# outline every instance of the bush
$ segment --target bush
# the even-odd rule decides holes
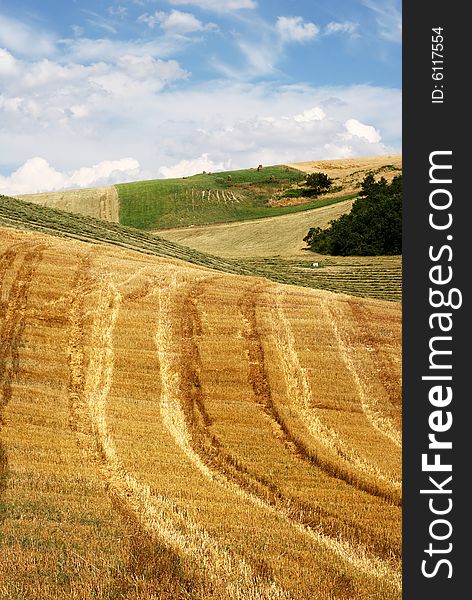
[[[304,239],[307,243],[311,250],[322,254],[341,255],[390,255],[401,254],[402,250],[402,177],[397,175],[389,185],[383,177],[378,183],[372,175],[368,175],[363,181],[359,197],[353,205],[351,212],[330,223],[330,228],[323,230],[319,228],[311,228]]]

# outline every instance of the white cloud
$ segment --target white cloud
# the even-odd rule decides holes
[[[91,167],[84,167],[69,173],[56,170],[44,158],[35,157],[28,160],[19,168],[9,176],[5,177],[0,175],[0,193],[7,195],[15,195],[48,191],[54,191],[66,189],[104,186],[119,182],[129,181],[138,179],[140,175],[139,163],[135,159],[127,158],[116,160],[105,160]]]
[[[157,11],[152,15],[144,14],[139,17],[138,21],[147,23],[151,29],[158,25],[168,33],[183,34],[208,30],[213,30],[217,28],[216,24],[210,23],[205,25],[191,13],[182,12],[177,10],[173,10],[169,13],[161,11]]]
[[[170,0],[170,3],[174,5],[192,5],[202,9],[218,12],[224,12],[242,9],[253,9],[257,7],[257,2],[254,0]]]
[[[34,29],[19,21],[0,14],[0,45],[13,52],[28,56],[39,56],[50,55],[54,53],[56,48],[55,44],[55,40],[52,35]]]
[[[308,109],[304,111],[300,114],[294,116],[293,118],[295,122],[300,123],[309,123],[315,121],[320,121],[326,118],[326,113],[319,107],[313,107],[315,108]]]
[[[173,165],[168,167],[161,167],[159,170],[159,176],[166,178],[177,178],[194,175],[204,171],[211,172],[228,170],[231,164],[231,160],[216,163],[209,159],[208,153],[204,153],[197,158],[186,160],[184,159]]]
[[[18,62],[11,53],[4,49],[0,48],[0,77],[9,77],[13,76],[17,73],[18,67]]]
[[[368,142],[373,144],[377,143],[381,141],[381,137],[378,131],[374,127],[364,124],[359,121],[355,119],[349,119],[345,122],[345,126],[348,132],[349,136],[346,136],[348,139],[354,136],[365,139]]]
[[[0,108],[9,111],[12,120],[11,127],[23,130],[30,119],[30,125],[36,129],[44,127],[71,127],[74,119],[94,114],[98,115],[111,112],[112,108],[121,102],[122,117],[131,107],[126,104],[143,95],[149,98],[162,91],[167,85],[188,76],[177,61],[156,59],[151,56],[138,56],[131,54],[123,54],[115,64],[102,62],[96,63],[86,66],[76,63],[70,63],[65,66],[46,59],[35,62],[19,61],[6,51],[0,51]]]
[[[295,17],[289,17],[281,16],[277,18],[276,28],[282,39],[287,42],[305,42],[314,39],[319,32],[319,27],[313,23],[304,21],[302,17],[299,16]]]
[[[112,62],[101,61],[87,65],[72,63],[65,66],[51,61],[25,62],[4,51],[0,76],[0,147],[8,147],[8,164],[4,158],[2,175],[9,177],[11,165],[22,165],[32,156],[42,156],[70,181],[73,172],[86,165],[96,165],[110,157],[133,156],[141,166],[139,177],[144,179],[221,169],[230,164],[232,168],[346,156],[363,156],[399,151],[401,131],[401,90],[370,86],[330,87],[318,88],[308,85],[254,84],[223,80],[181,87],[172,84],[187,75],[176,62],[126,53]],[[347,129],[349,119],[370,129]],[[162,168],[178,170],[164,172]]]
[[[402,39],[402,27],[401,4],[398,0],[362,0],[362,3],[374,13],[377,23],[379,29],[379,33],[382,38],[388,41],[396,43],[401,43]]]
[[[334,21],[327,24],[324,29],[324,35],[342,34],[346,34],[352,37],[357,35],[359,25],[356,23],[348,21],[342,22],[336,22]]]

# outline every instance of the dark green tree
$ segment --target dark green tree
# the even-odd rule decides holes
[[[402,250],[402,177],[397,175],[389,185],[383,177],[377,183],[373,176],[369,175],[363,181],[359,198],[354,202],[351,212],[330,223],[328,229],[312,228],[304,239],[312,251],[323,254],[340,255],[388,255],[401,254]]]
[[[305,195],[310,196],[317,196],[329,190],[332,185],[332,181],[326,174],[319,172],[308,174],[306,181],[306,185],[308,189]]]

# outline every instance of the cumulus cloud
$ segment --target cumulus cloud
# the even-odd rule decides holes
[[[348,138],[354,136],[365,139],[368,142],[374,144],[380,142],[381,138],[380,134],[374,127],[364,124],[359,121],[355,119],[349,119],[345,122],[345,126],[349,135],[347,136]]]
[[[105,160],[91,167],[83,167],[71,172],[61,172],[52,167],[46,159],[39,157],[35,157],[28,160],[20,167],[10,175],[6,177],[0,175],[0,193],[7,195],[15,195],[78,188],[95,187],[139,179],[140,173],[140,167],[139,162],[131,158],[124,158],[117,160]]]
[[[305,42],[313,39],[319,34],[319,27],[311,22],[305,22],[301,16],[291,17],[279,16],[276,23],[276,28],[282,39],[287,42]]]
[[[192,14],[175,10],[173,10],[169,13],[161,11],[157,11],[152,15],[144,14],[139,17],[138,21],[147,23],[150,28],[154,28],[157,24],[168,33],[183,34],[217,29],[216,25],[212,23],[204,24]]]
[[[307,123],[315,121],[319,121],[325,119],[326,115],[324,111],[319,107],[313,107],[315,108],[308,109],[304,111],[300,114],[294,116],[293,118],[295,122],[300,123]]]
[[[186,175],[190,173],[251,166],[346,156],[364,156],[399,151],[401,130],[401,90],[373,86],[317,87],[306,85],[283,85],[264,83],[246,83],[223,80],[181,87],[172,84],[187,75],[175,61],[163,61],[148,55],[123,54],[113,62],[102,61],[86,65],[71,63],[63,65],[50,61],[25,62],[4,51],[0,63],[0,120],[5,124],[0,131],[0,147],[8,147],[8,161],[0,165],[4,185],[12,164],[18,167],[34,155],[43,157],[68,181],[59,185],[71,185],[72,174],[83,166],[97,165],[108,157],[132,156],[141,164],[140,179]],[[74,179],[74,185],[99,185],[85,182]],[[55,183],[57,175],[49,173],[51,182]],[[52,189],[46,180],[41,189]]]
[[[224,12],[242,9],[253,9],[257,7],[257,2],[254,0],[170,0],[170,3],[174,5],[192,5],[202,9],[218,12]]]
[[[24,131],[28,121],[34,120],[36,129],[43,127],[71,127],[75,119],[110,112],[114,102],[121,102],[121,111],[128,110],[127,104],[143,95],[149,98],[162,91],[168,84],[188,76],[175,59],[166,61],[147,56],[124,54],[114,64],[102,62],[86,66],[76,63],[70,63],[65,66],[53,61],[45,59],[35,62],[19,61],[6,51],[0,51],[0,89],[4,89],[0,96],[0,108],[7,112],[9,117],[15,121],[10,125]]]
[[[159,170],[159,175],[164,178],[177,178],[194,175],[204,171],[211,172],[228,170],[231,164],[231,160],[224,162],[215,162],[209,159],[208,153],[203,153],[202,155],[196,158],[188,160],[182,160],[172,166],[166,167],[161,167]]]

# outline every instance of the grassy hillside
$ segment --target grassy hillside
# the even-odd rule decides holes
[[[152,234],[100,220],[36,205],[0,196],[0,225],[47,233],[54,236],[69,237],[93,243],[110,244],[157,256],[181,259],[194,264],[205,266],[225,272],[264,277],[278,282],[349,293],[349,294],[397,301],[401,299],[401,257],[375,258],[366,261],[355,257],[347,261],[313,255],[307,260],[266,259],[262,258],[250,259],[224,258],[190,248]],[[316,269],[312,267],[312,261],[319,261],[320,266]]]
[[[120,223],[142,229],[160,228],[252,219],[289,212],[295,209],[291,207],[271,209],[267,204],[268,200],[277,193],[304,179],[304,175],[299,171],[280,166],[264,167],[261,171],[254,169],[197,175],[185,178],[147,181],[117,185],[120,201]]]
[[[188,263],[141,254],[151,251],[152,236],[100,222],[2,199],[0,245],[0,598],[13,599],[246,600],[399,600],[401,596],[401,307],[394,303],[348,297],[209,270]],[[178,247],[154,238],[154,252],[178,251]],[[71,237],[106,241],[108,245],[85,243]],[[140,254],[122,247],[142,243]]]

